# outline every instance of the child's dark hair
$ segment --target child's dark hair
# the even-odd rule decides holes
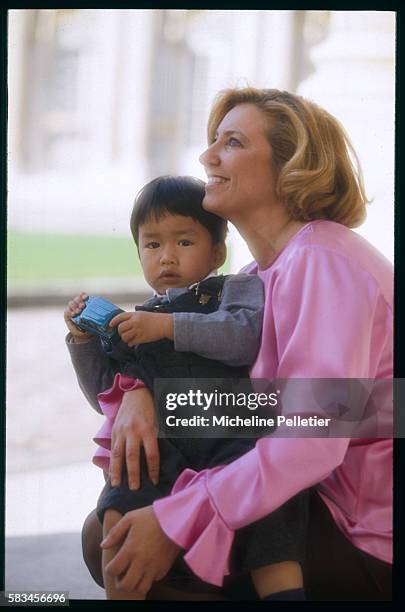
[[[209,232],[215,245],[224,241],[227,233],[227,222],[213,213],[207,212],[202,206],[202,202],[205,195],[205,185],[203,181],[190,176],[161,176],[144,185],[136,196],[130,220],[131,231],[136,244],[138,246],[139,227],[151,218],[158,220],[166,214],[179,215],[189,217],[202,224]]]

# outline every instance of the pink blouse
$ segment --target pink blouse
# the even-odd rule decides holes
[[[229,572],[228,561],[235,530],[247,525],[272,512],[301,490],[314,485],[343,534],[357,547],[389,563],[392,558],[392,438],[268,438],[260,439],[253,450],[228,465],[200,471],[185,470],[178,479],[170,496],[154,502],[153,507],[162,528],[171,539],[188,550],[185,559],[193,571],[205,581],[219,585]],[[393,322],[392,318],[393,282],[392,265],[361,236],[339,224],[321,220],[306,225],[292,238],[268,269],[260,270],[254,262],[244,270],[259,275],[265,284],[266,297],[262,346],[251,371],[252,378],[358,378],[379,379],[392,378]]]

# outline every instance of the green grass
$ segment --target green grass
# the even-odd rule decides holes
[[[25,233],[12,230],[8,232],[8,282],[38,281],[89,278],[141,276],[142,272],[132,238],[128,237],[93,236],[35,233]]]
[[[43,282],[66,280],[74,280],[82,278],[112,278],[142,276],[142,272],[135,246],[131,237],[96,235],[92,236],[20,232],[13,230],[8,231],[8,282],[31,283],[36,281]],[[230,267],[226,264],[221,271],[226,272]]]

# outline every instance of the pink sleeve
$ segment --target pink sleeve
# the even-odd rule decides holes
[[[117,413],[121,405],[122,399],[125,392],[136,389],[145,387],[144,383],[140,380],[117,373],[115,376],[112,387],[98,394],[97,398],[102,412],[106,417],[103,424],[93,438],[94,442],[99,446],[94,455],[92,461],[95,465],[108,472],[110,459],[112,427]]]
[[[268,306],[273,312],[279,359],[277,378],[370,378],[370,344],[373,331],[374,317],[380,292],[374,279],[356,263],[343,256],[319,247],[308,247],[300,250],[275,281],[271,302]]]
[[[265,516],[279,507],[298,492],[323,480],[343,461],[349,442],[348,438],[274,438],[260,438],[253,450],[226,466],[203,470],[198,475],[187,469],[177,481],[171,496],[154,502],[154,510],[162,528],[168,536],[181,546],[188,549],[185,559],[196,574],[208,582],[221,585],[224,575],[229,574],[228,561],[234,531]],[[263,345],[258,360],[266,361],[266,350],[277,350],[279,356],[277,378],[360,378],[369,376],[369,351],[371,328],[377,293],[372,280],[343,257],[327,251],[313,249],[303,249],[297,257],[289,261],[274,282],[272,295],[267,296],[263,333],[264,339],[270,323],[275,329],[276,340],[274,348]],[[289,416],[295,413],[287,408]]]

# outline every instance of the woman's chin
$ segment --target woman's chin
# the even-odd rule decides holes
[[[220,213],[224,210],[224,206],[221,203],[219,199],[211,196],[210,195],[206,195],[203,200],[202,205],[205,210],[212,213],[222,217],[224,215]]]

